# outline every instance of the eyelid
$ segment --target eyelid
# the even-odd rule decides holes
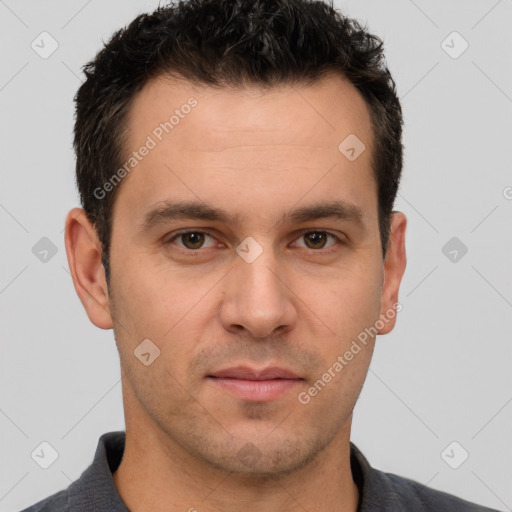
[[[340,239],[341,240],[344,235],[340,232],[335,231],[323,228],[316,228],[312,227],[314,228],[305,228],[298,231],[298,236],[302,235],[306,233],[317,232],[330,234]]]

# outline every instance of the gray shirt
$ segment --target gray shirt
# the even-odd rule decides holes
[[[428,511],[473,512],[498,511],[474,504],[447,493],[431,489],[415,481],[394,474],[382,472],[371,467],[368,461],[354,444],[350,442],[351,458],[351,468],[354,480],[359,489],[360,498],[357,512],[409,512],[413,511],[424,512]],[[118,468],[123,455],[125,443],[125,431],[104,433],[100,438],[92,464],[83,472],[81,476],[66,489],[36,503],[22,512],[129,512],[117,491],[111,474]]]

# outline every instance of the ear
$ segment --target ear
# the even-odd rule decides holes
[[[65,228],[65,244],[68,262],[75,289],[82,303],[91,322],[98,327],[104,329],[111,329],[113,325],[109,304],[108,291],[104,270],[101,260],[102,249],[95,229],[88,219],[84,210],[80,208],[74,208],[67,214]]]
[[[394,328],[396,321],[396,312],[400,310],[400,305],[397,308],[399,287],[406,267],[405,235],[407,219],[403,213],[399,212],[394,212],[391,217],[390,236],[384,264],[384,275],[381,299],[381,303],[380,318],[385,319],[383,328],[379,329],[378,334],[387,334]],[[395,310],[392,316],[389,312]]]

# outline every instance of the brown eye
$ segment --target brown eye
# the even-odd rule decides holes
[[[201,248],[201,247],[204,242],[204,233],[189,232],[191,233],[185,233],[181,235],[181,239],[185,247],[192,249],[197,249]]]
[[[323,232],[308,232],[303,235],[307,247],[313,249],[323,249],[327,240],[327,233]]]
[[[166,245],[172,244],[176,243],[179,247],[186,249],[193,250],[197,250],[213,246],[211,242],[209,246],[203,247],[208,237],[214,242],[214,238],[210,235],[206,233],[198,231],[190,231],[178,233],[166,242]]]
[[[325,249],[333,249],[338,243],[342,243],[342,239],[335,235],[331,233],[324,231],[318,230],[311,230],[309,231],[303,231],[302,233],[295,243],[300,247],[319,251]],[[333,241],[331,244],[327,246],[329,238]]]

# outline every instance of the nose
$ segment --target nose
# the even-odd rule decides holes
[[[261,254],[255,261],[249,262],[240,257],[226,277],[224,295],[220,313],[222,324],[226,330],[239,334],[241,330],[246,330],[252,338],[266,338],[270,336],[283,333],[293,328],[297,320],[297,311],[294,305],[294,296],[290,286],[286,282],[284,273],[279,271],[279,267],[273,252],[270,248],[265,248]]]

